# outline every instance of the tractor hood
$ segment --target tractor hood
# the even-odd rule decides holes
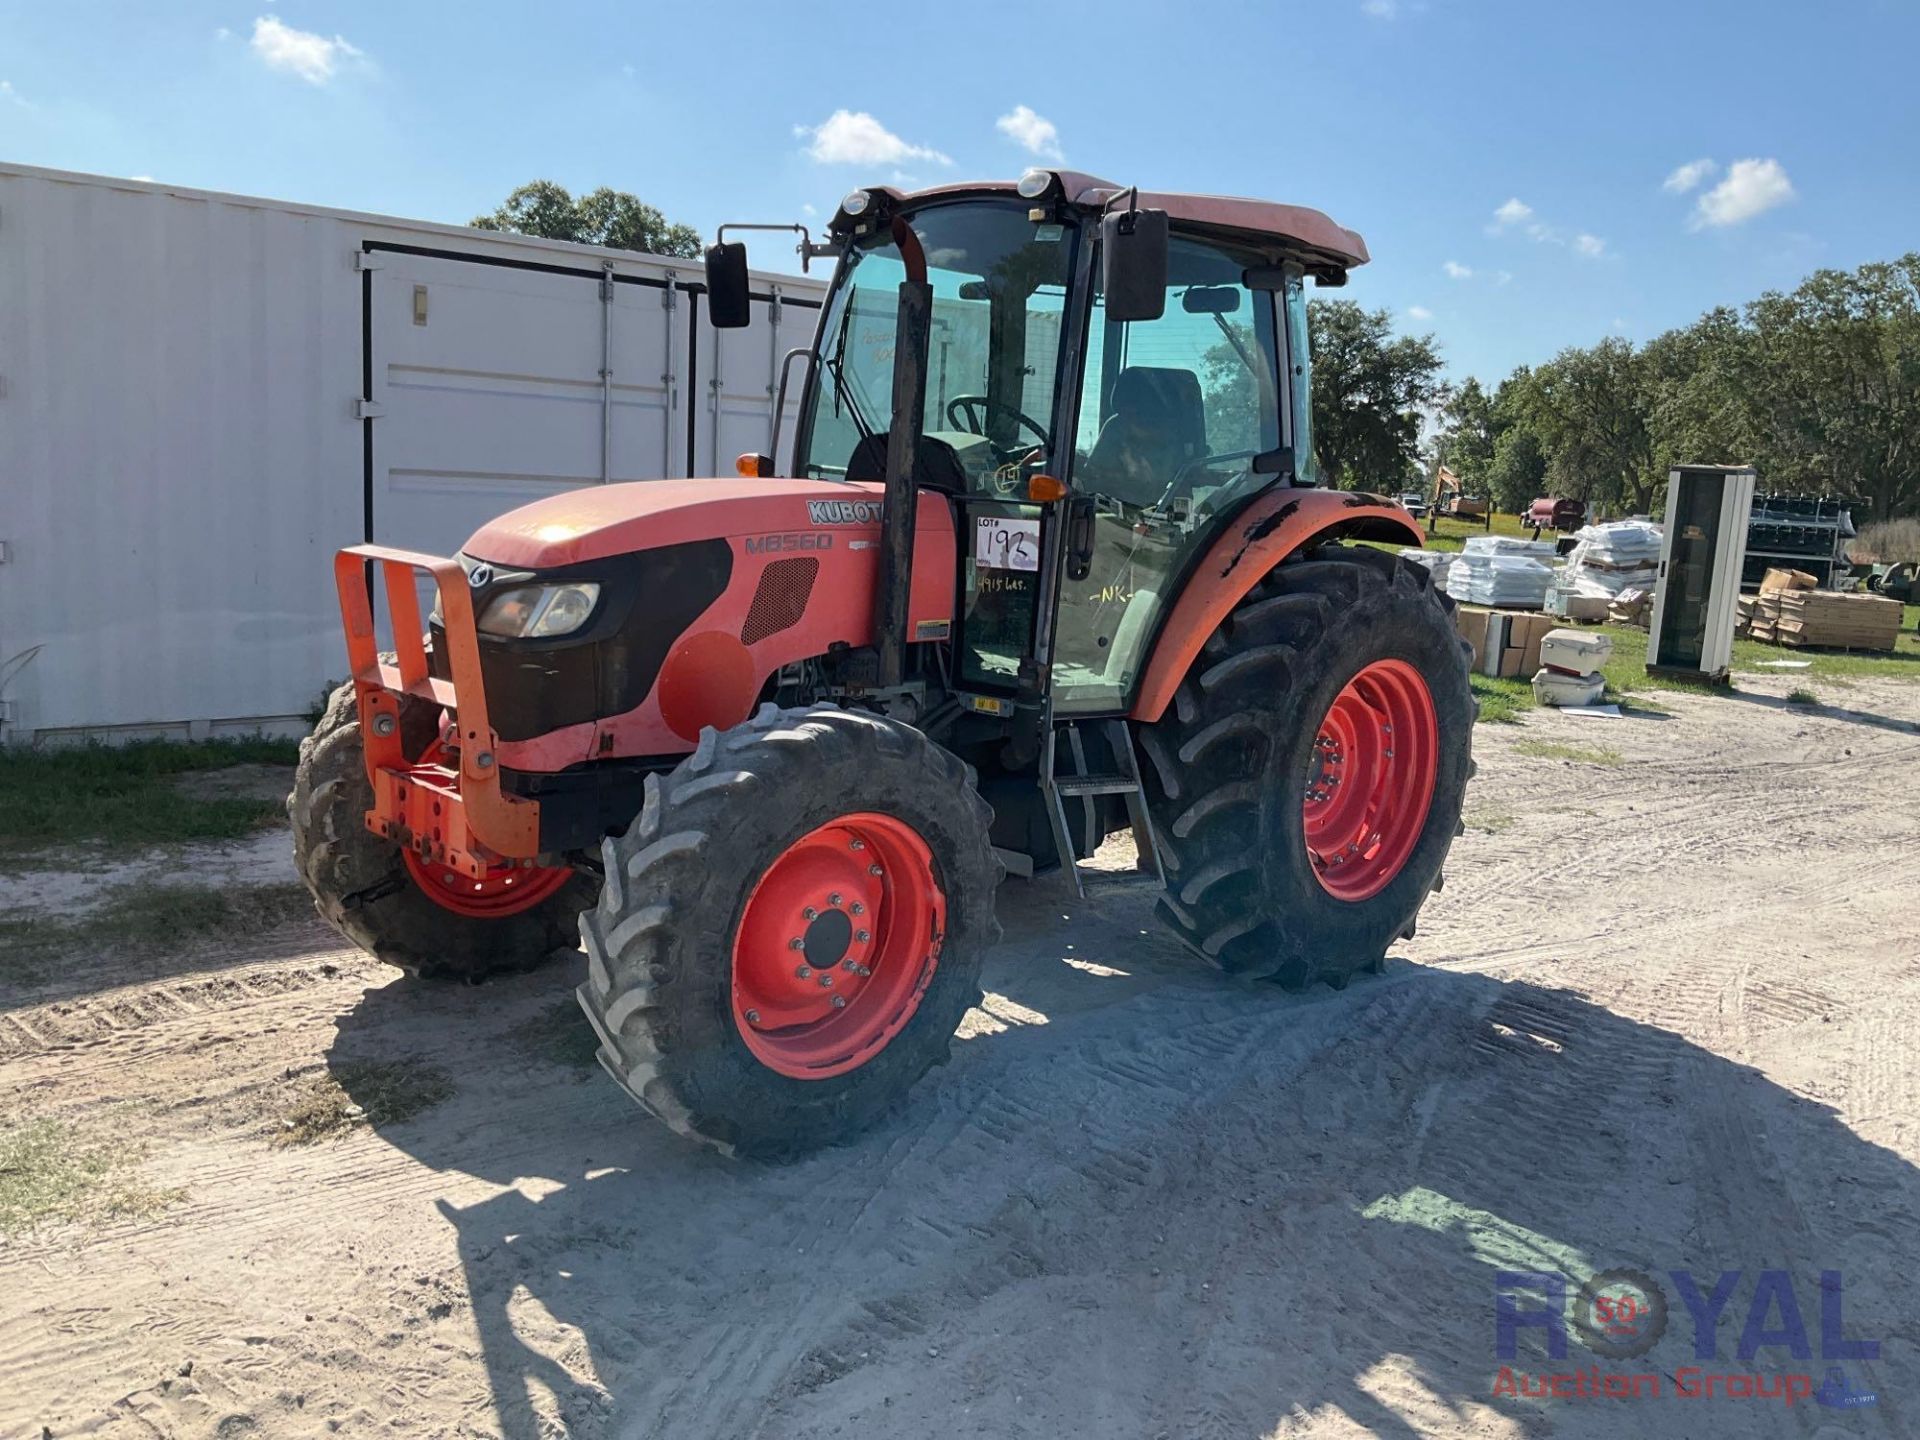
[[[811,549],[797,537],[866,531],[878,535],[884,485],[797,479],[717,478],[632,482],[579,489],[536,501],[494,520],[475,533],[463,549],[472,558],[515,569],[542,570],[698,540],[754,536],[796,540],[780,548]],[[950,523],[940,496],[922,493],[917,528],[946,527]]]

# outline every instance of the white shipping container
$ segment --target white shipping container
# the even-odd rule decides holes
[[[705,322],[700,262],[58,171],[0,164],[0,739],[19,742],[121,733],[189,736],[304,727],[306,710],[346,668],[330,565],[334,550],[365,539],[449,554],[490,517],[542,494],[608,481],[730,473],[735,453],[768,449],[781,356],[813,339],[825,280],[755,272],[752,326],[720,333]],[[782,443],[791,442],[802,368],[796,365]]]

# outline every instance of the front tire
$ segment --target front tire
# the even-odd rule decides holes
[[[506,871],[478,885],[443,871],[369,830],[364,819],[373,802],[352,684],[336,688],[315,731],[301,743],[294,790],[288,801],[296,865],[321,917],[356,945],[389,963],[421,976],[475,981],[497,974],[530,969],[556,953],[575,949],[577,916],[592,902],[592,884],[578,873],[556,869]],[[401,737],[408,756],[417,756],[437,740],[438,711],[413,696],[400,696]]]
[[[1412,934],[1417,911],[1441,882],[1442,865],[1458,828],[1476,709],[1449,599],[1433,587],[1429,573],[1380,550],[1329,546],[1277,565],[1211,635],[1163,719],[1139,731],[1148,795],[1169,883],[1159,913],[1190,946],[1224,970],[1301,988],[1319,979],[1340,986],[1356,971],[1377,968],[1392,943]]]
[[[605,842],[605,882],[598,906],[580,919],[590,972],[577,997],[601,1040],[601,1063],[641,1106],[678,1133],[730,1153],[777,1159],[844,1139],[877,1120],[947,1052],[965,1010],[979,999],[978,974],[985,950],[1000,937],[992,906],[999,873],[989,838],[990,813],[964,764],[911,727],[874,715],[834,709],[782,710],[767,704],[749,721],[725,733],[703,730],[697,749],[669,774],[648,778],[642,812],[627,833]]]

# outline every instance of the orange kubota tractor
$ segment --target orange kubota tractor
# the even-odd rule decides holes
[[[298,862],[324,917],[373,954],[417,971],[472,978],[530,964],[583,940],[589,964],[578,994],[609,1072],[646,1109],[682,1134],[749,1155],[815,1147],[866,1124],[944,1057],[998,931],[993,896],[1003,871],[1069,873],[1111,832],[1130,828],[1164,920],[1203,959],[1232,974],[1342,985],[1411,931],[1457,830],[1475,706],[1447,601],[1423,570],[1355,540],[1420,543],[1406,512],[1381,497],[1319,489],[1310,431],[1305,281],[1337,285],[1368,256],[1361,238],[1313,210],[1239,199],[1132,191],[1079,173],[1034,170],[1017,182],[852,192],[811,254],[839,257],[808,363],[788,477],[766,456],[741,456],[739,478],[615,484],[545,498],[486,525],[450,560],[362,545],[340,552],[336,572],[353,675],[304,749],[293,804]],[[747,322],[746,252],[724,239],[708,251],[707,307],[716,326]],[[368,569],[381,571],[395,651],[380,655]],[[415,580],[423,572],[439,595],[423,628]]]

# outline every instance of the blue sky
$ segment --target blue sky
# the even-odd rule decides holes
[[[181,0],[171,4],[0,0],[0,158],[445,221],[464,221],[531,177],[628,189],[706,232],[723,219],[795,220],[864,181],[1016,174],[1039,154],[1127,183],[1258,196],[1317,206],[1366,236],[1375,257],[1344,293],[1440,339],[1452,374],[1496,379],[1514,366],[1614,332],[1641,340],[1716,303],[1737,303],[1824,265],[1846,267],[1920,248],[1920,6],[1907,0],[1567,3],[1561,0],[1330,0],[1291,3],[857,4],[348,3],[344,0]],[[754,263],[781,266],[778,241],[761,242]]]

